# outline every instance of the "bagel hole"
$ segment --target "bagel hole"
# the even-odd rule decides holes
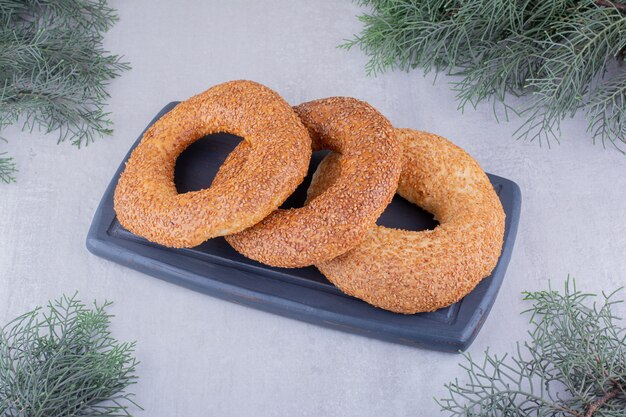
[[[238,136],[226,133],[217,133],[203,137],[192,144],[178,156],[175,166],[175,175],[174,180],[178,193],[184,193],[209,188],[220,167],[231,152],[243,139]]]
[[[205,136],[192,144],[179,155],[175,167],[175,183],[178,193],[182,193],[202,190],[210,187],[214,178],[222,164],[232,151],[243,139],[235,135],[224,133],[218,133]],[[432,214],[396,195],[377,221],[378,225],[387,227],[414,231],[431,230],[437,227],[438,223]],[[325,150],[313,153],[307,176],[290,197],[280,206],[284,209],[302,207],[305,202],[312,175],[321,161],[330,152]]]
[[[435,219],[433,214],[408,201],[396,194],[391,202],[377,221],[377,225],[392,228],[414,231],[433,230],[440,224]]]

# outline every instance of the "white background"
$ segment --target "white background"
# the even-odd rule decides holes
[[[106,37],[106,47],[131,61],[133,69],[110,85],[110,105],[116,133],[79,151],[67,144],[56,146],[54,136],[23,134],[13,127],[2,132],[10,143],[2,147],[14,155],[20,168],[17,184],[0,187],[0,323],[52,298],[78,290],[83,299],[115,300],[113,333],[122,340],[138,340],[139,384],[133,388],[145,411],[136,415],[160,417],[225,416],[398,416],[439,415],[433,398],[446,394],[443,384],[460,374],[460,356],[405,347],[326,329],[235,305],[171,285],[93,256],[85,248],[85,236],[99,200],[123,156],[150,119],[169,101],[184,99],[222,81],[245,78],[261,82],[280,92],[291,104],[332,95],[349,95],[371,102],[397,126],[429,130],[447,137],[470,152],[487,171],[516,181],[523,191],[522,218],[513,257],[493,311],[469,352],[478,357],[488,345],[497,353],[513,349],[515,341],[525,337],[527,318],[519,315],[529,305],[521,300],[521,291],[547,288],[549,280],[559,288],[569,273],[576,277],[579,287],[593,292],[612,291],[626,282],[626,157],[591,143],[581,116],[565,124],[561,145],[551,149],[511,139],[518,122],[496,125],[489,106],[461,114],[445,79],[423,78],[420,73],[391,72],[375,78],[365,76],[366,57],[358,50],[347,52],[335,47],[362,27],[355,17],[360,9],[346,0],[190,1],[112,1],[122,18]]]

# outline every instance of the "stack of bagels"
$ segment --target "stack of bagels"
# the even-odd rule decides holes
[[[337,97],[316,100],[292,107],[273,90],[252,81],[233,81],[215,86],[179,104],[150,127],[129,158],[115,190],[114,207],[120,223],[131,232],[159,244],[170,247],[193,247],[211,238],[223,236],[232,247],[245,256],[271,266],[292,268],[313,265],[342,291],[383,309],[406,314],[435,310],[458,301],[491,273],[499,258],[503,241],[505,216],[499,199],[486,175],[477,162],[464,151],[447,140],[436,135],[409,129],[397,129],[371,105],[353,98]],[[179,194],[174,183],[174,171],[177,157],[196,140],[217,132],[231,133],[244,139],[229,155],[207,189]],[[376,221],[396,194],[434,214],[439,224],[434,230],[410,231],[377,226]],[[283,209],[278,208],[306,177],[312,152],[324,149],[331,151],[319,165],[312,178],[305,205],[301,208]]]

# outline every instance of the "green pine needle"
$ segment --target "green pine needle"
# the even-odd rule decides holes
[[[110,54],[102,48],[103,35],[118,19],[114,10],[108,6],[106,0],[28,0],[24,1],[0,0],[0,128],[20,122],[24,129],[29,131],[58,132],[58,142],[68,140],[77,147],[89,144],[98,136],[111,134],[111,122],[104,108],[108,96],[106,89],[109,81],[118,76],[130,67],[119,56]],[[12,182],[13,176],[0,177],[3,182]]]
[[[503,108],[505,120],[511,111],[523,117],[524,123],[516,133],[517,137],[550,145],[551,140],[560,140],[560,122],[582,110],[589,122],[588,132],[595,142],[626,152],[626,68],[624,64],[626,47],[626,2],[602,0],[426,0],[362,0],[356,2],[370,8],[370,12],[359,17],[365,26],[361,34],[343,44],[344,48],[360,47],[370,58],[365,68],[369,75],[396,68],[406,70],[421,68],[426,72],[435,71],[458,76],[450,84],[457,94],[460,109],[486,101],[491,103],[497,118]],[[529,95],[525,106],[514,108],[508,104],[508,95],[518,96]]]
[[[49,302],[47,309],[38,308],[15,319],[0,330],[0,417],[89,416],[130,416],[130,406],[137,406],[125,389],[136,382],[135,369],[137,363],[133,356],[135,343],[120,343],[112,337],[109,328],[111,315],[106,312],[109,302],[89,308],[78,300],[76,295]]]
[[[15,181],[14,175],[17,170],[14,162],[13,163],[13,158],[2,156],[7,153],[0,153],[0,182],[9,183]]]
[[[482,360],[475,360],[468,354],[465,363],[461,365],[467,375],[464,382],[457,380],[446,385],[450,396],[438,401],[444,411],[451,416],[496,417],[505,416],[564,417],[622,417],[626,415],[626,330],[615,322],[619,320],[611,311],[612,306],[620,301],[613,300],[614,294],[605,295],[599,304],[593,302],[595,296],[577,291],[575,283],[568,280],[562,293],[553,290],[525,293],[525,300],[534,302],[532,308],[525,313],[530,313],[530,341],[520,345],[513,354],[498,356],[487,351]]]

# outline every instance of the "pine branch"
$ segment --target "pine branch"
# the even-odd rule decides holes
[[[59,142],[68,140],[77,147],[90,144],[96,137],[111,134],[111,122],[104,108],[108,95],[106,90],[108,83],[130,67],[119,56],[110,54],[102,48],[103,35],[118,19],[114,10],[108,6],[106,0],[30,0],[19,2],[8,0],[0,0],[0,129],[5,126],[21,122],[23,129],[30,131],[38,130],[46,133],[57,132]]]
[[[17,171],[15,163],[13,162],[13,158],[9,157],[5,157],[6,153],[0,153],[0,181],[6,183],[10,183],[15,181],[14,175]]]
[[[130,406],[135,405],[131,394],[124,392],[128,387],[136,382],[135,370],[137,363],[133,356],[135,343],[120,343],[112,337],[109,328],[111,315],[105,312],[111,304],[107,302],[89,308],[78,300],[76,295],[49,302],[46,310],[38,308],[15,319],[0,330],[0,417],[66,416],[130,416]]]
[[[616,147],[618,150],[623,151],[618,145],[620,140],[610,140],[610,138],[625,140],[626,136],[626,71],[623,71],[620,75],[596,89],[590,97],[588,106],[586,110],[586,116],[589,121],[588,130],[593,136],[594,140],[601,142],[604,147],[606,147],[608,138],[610,144]]]
[[[541,55],[542,65],[541,75],[528,79],[527,87],[534,91],[534,99],[531,105],[526,111],[529,116],[522,128],[520,137],[533,139],[542,137],[549,141],[548,132],[558,139],[558,123],[567,116],[573,116],[578,109],[588,107],[595,91],[603,86],[602,76],[605,72],[608,64],[615,58],[626,43],[626,18],[615,9],[609,10],[596,8],[582,11],[570,20],[566,20],[554,24],[555,34],[542,43]],[[601,141],[607,140],[616,145],[626,140],[625,136],[619,136],[610,125],[603,125],[604,129],[600,136]],[[618,105],[616,110],[626,113],[626,106]],[[624,97],[623,93],[615,99],[623,101]]]
[[[521,115],[525,121],[515,136],[549,145],[552,140],[559,141],[561,121],[581,111],[588,116],[589,132],[594,141],[625,151],[624,118],[626,103],[622,80],[626,74],[626,67],[615,64],[623,61],[626,48],[626,22],[625,3],[614,1],[576,0],[511,1],[495,0],[466,1],[462,0],[367,0],[356,2],[370,8],[370,12],[359,17],[364,25],[363,32],[340,46],[348,49],[357,46],[369,56],[366,72],[374,75],[390,69],[436,71],[455,76],[450,85],[456,91],[460,110],[465,109],[468,104],[474,107],[486,101],[492,104],[496,118],[503,108],[507,120],[509,111]],[[508,96],[531,95],[530,106],[514,109],[508,102]]]
[[[530,317],[530,341],[519,345],[516,353],[499,357],[487,351],[483,361],[474,360],[470,355],[466,355],[467,362],[461,365],[466,372],[466,382],[455,381],[447,385],[449,396],[437,402],[452,416],[488,416],[493,417],[518,415],[544,417],[563,417],[622,416],[626,407],[626,330],[615,322],[620,319],[613,315],[611,307],[618,302],[613,300],[614,294],[605,295],[602,303],[598,304],[591,302],[595,296],[578,291],[574,283],[567,279],[563,293],[550,290],[526,294],[525,299],[533,302],[532,308],[526,312]]]
[[[591,403],[588,408],[586,414],[585,412],[584,417],[592,417],[598,409],[602,408],[607,402],[617,397],[620,393],[626,389],[626,385],[622,386],[617,386],[608,392],[600,398]]]

